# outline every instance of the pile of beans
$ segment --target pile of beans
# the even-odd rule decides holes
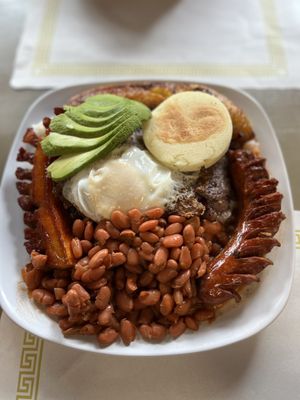
[[[206,309],[197,296],[197,288],[201,278],[204,274],[213,249],[212,239],[217,235],[222,235],[222,226],[218,223],[202,222],[197,216],[190,219],[177,215],[166,216],[162,208],[154,208],[142,213],[139,209],[132,209],[126,214],[118,210],[112,212],[110,220],[104,220],[97,224],[89,220],[76,219],[72,226],[73,238],[71,244],[76,263],[73,268],[62,270],[50,270],[47,266],[47,256],[32,251],[32,262],[23,269],[23,276],[34,300],[45,307],[48,314],[58,318],[60,327],[65,335],[77,334],[96,335],[101,346],[110,345],[120,337],[125,345],[129,345],[136,337],[138,332],[145,340],[157,342],[163,340],[168,334],[173,338],[180,336],[186,329],[197,330],[201,321],[210,320],[215,316],[213,310]]]

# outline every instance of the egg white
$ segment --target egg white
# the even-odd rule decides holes
[[[173,178],[171,169],[165,167],[154,160],[148,151],[140,149],[132,145],[120,148],[105,159],[96,162],[78,173],[65,183],[63,189],[63,195],[69,201],[83,214],[88,217],[97,222],[104,218],[109,218],[113,210],[118,209],[126,212],[133,208],[137,208],[144,210],[153,207],[164,207],[166,203],[171,202],[174,196],[178,186],[178,180]]]

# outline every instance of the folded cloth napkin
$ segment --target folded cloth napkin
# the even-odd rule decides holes
[[[272,400],[295,400],[299,398],[300,389],[299,370],[300,344],[300,321],[299,317],[300,301],[299,287],[300,283],[300,212],[295,212],[297,258],[295,276],[292,292],[285,310],[273,324],[257,335],[234,345],[208,352],[183,356],[151,358],[133,358],[110,356],[86,353],[54,344],[38,338],[16,326],[6,315],[2,315],[0,322],[0,399],[16,399],[21,400],[30,399],[57,400],[80,399],[90,400],[97,399],[123,400],[150,399],[194,400],[198,398],[220,400],[251,400],[255,399]]]
[[[278,0],[255,0],[251,1],[229,0],[224,1],[168,0],[153,0],[149,2],[137,0],[88,0],[30,0],[24,30],[18,48],[11,84],[15,88],[31,87],[36,88],[57,86],[125,78],[165,78],[191,79],[251,87],[300,87],[300,58],[298,57],[300,48],[300,4],[298,0]]]

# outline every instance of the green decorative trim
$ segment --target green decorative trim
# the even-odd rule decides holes
[[[41,366],[41,362],[43,353],[43,340],[25,331],[23,341],[21,357],[20,362],[18,382],[17,387],[16,400],[26,400],[24,399],[36,400],[38,392]]]
[[[296,230],[296,249],[300,249],[300,230]]]
[[[275,4],[274,0],[259,0],[263,18],[266,44],[270,61],[266,64],[259,64],[255,63],[247,65],[237,64],[230,64],[199,63],[187,64],[183,63],[145,64],[90,63],[50,63],[50,56],[57,18],[59,13],[60,0],[48,0],[42,22],[33,63],[32,68],[33,74],[37,76],[46,76],[57,75],[64,76],[69,75],[78,76],[95,75],[100,76],[111,75],[130,75],[135,76],[151,74],[152,75],[167,75],[212,76],[217,76],[240,77],[251,76],[260,77],[285,75],[287,72],[287,66],[280,27],[278,22]]]

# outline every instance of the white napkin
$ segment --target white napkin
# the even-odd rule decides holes
[[[262,332],[251,338],[227,347],[208,352],[183,356],[151,358],[131,358],[91,354],[67,348],[39,339],[24,331],[9,320],[6,315],[2,315],[0,322],[0,399],[22,399],[65,400],[78,399],[91,400],[96,399],[121,400],[193,400],[198,399],[229,400],[294,400],[299,399],[300,388],[299,371],[300,343],[300,321],[299,317],[300,303],[300,294],[298,289],[300,284],[300,212],[295,212],[297,260],[293,289],[286,308],[276,321]]]
[[[24,30],[18,48],[11,84],[15,88],[33,87],[39,88],[126,78],[133,79],[141,78],[190,79],[250,87],[300,87],[300,2],[296,0],[228,0],[224,1],[210,0],[154,0],[150,1],[136,0],[30,0]]]

